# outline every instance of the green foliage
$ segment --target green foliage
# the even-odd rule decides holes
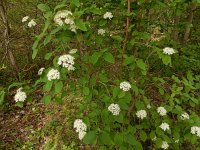
[[[179,45],[169,39],[168,31],[172,30],[172,26],[171,22],[157,22],[157,17],[153,16],[146,17],[142,20],[140,14],[147,14],[142,11],[149,10],[149,14],[155,11],[159,18],[162,18],[162,13],[156,12],[161,8],[165,10],[171,9],[173,10],[166,14],[166,19],[170,20],[174,11],[180,16],[183,12],[179,9],[180,5],[185,7],[186,2],[179,1],[167,2],[169,3],[151,1],[147,2],[143,1],[133,2],[131,8],[136,11],[127,15],[125,1],[118,2],[116,1],[101,1],[97,2],[73,0],[68,3],[59,4],[53,8],[45,4],[39,4],[37,7],[43,14],[44,21],[41,32],[35,39],[32,48],[33,49],[32,58],[34,59],[45,49],[52,48],[43,56],[48,64],[45,70],[34,85],[42,85],[44,95],[42,100],[45,104],[49,104],[53,101],[61,103],[66,94],[66,87],[69,87],[72,93],[80,92],[84,100],[80,105],[80,111],[77,118],[81,118],[87,126],[86,134],[82,139],[79,137],[82,143],[97,146],[101,149],[136,149],[140,150],[150,148],[157,149],[161,149],[164,141],[168,143],[170,149],[182,149],[186,143],[190,149],[192,145],[198,147],[199,143],[199,137],[191,133],[191,126],[199,126],[200,120],[199,116],[200,94],[200,76],[189,71],[185,76],[180,77],[173,72],[174,68],[174,64],[179,66],[183,65],[176,60],[182,58],[196,61],[196,57],[193,59],[181,56],[181,49]],[[69,54],[76,60],[73,66],[77,69],[67,69],[68,67],[58,63],[59,59],[64,54]],[[152,38],[155,34],[150,32],[151,25],[160,26],[165,39],[161,39]],[[68,18],[61,16],[60,23],[56,22],[55,15],[59,12],[64,10],[72,11]],[[49,71],[53,68],[59,72],[59,78],[50,80],[47,78]],[[56,136],[54,142],[50,141],[46,144],[46,149],[56,148],[59,140]],[[117,115],[108,109],[111,104],[119,105],[120,110]],[[162,49],[169,45],[174,48],[175,54],[165,54]],[[125,32],[129,35],[124,35],[124,28],[127,16],[132,18],[130,25]],[[167,115],[161,116],[156,109],[161,106],[167,110]],[[160,126],[163,122],[169,124],[170,129],[166,131],[162,130]],[[131,85],[130,89],[124,90],[120,84],[124,81]],[[112,10],[113,18],[106,19],[103,14]],[[141,110],[147,113],[143,119],[136,114]],[[182,114],[186,112],[189,114],[189,119],[182,119]],[[70,54],[70,49],[78,49],[78,53]],[[4,90],[0,94],[0,105],[3,98],[4,100]],[[11,87],[25,85],[20,83],[14,83]],[[105,33],[100,34],[99,29],[105,30]],[[19,107],[23,107],[23,103],[16,103]],[[63,149],[69,149],[64,144]]]

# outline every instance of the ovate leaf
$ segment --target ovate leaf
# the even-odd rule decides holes
[[[87,29],[85,23],[81,20],[76,20],[75,23],[77,28],[83,31],[87,31]]]
[[[63,84],[62,81],[60,81],[56,83],[55,86],[55,92],[57,93],[61,92],[62,88],[63,88]]]
[[[113,55],[109,52],[106,52],[103,57],[105,61],[109,62],[110,63],[115,63],[115,59]]]
[[[48,5],[44,4],[41,4],[37,5],[37,8],[41,10],[43,12],[45,12],[50,11],[50,7]]]
[[[97,131],[90,131],[84,136],[83,141],[85,144],[94,144],[96,140],[97,137],[96,132]]]

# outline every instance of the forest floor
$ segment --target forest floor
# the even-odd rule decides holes
[[[0,150],[8,150],[6,149],[12,150],[17,149],[15,150],[22,149],[27,150],[31,149],[42,150],[44,149],[49,150],[51,146],[55,149],[65,149],[68,147],[73,147],[75,142],[77,143],[77,136],[73,130],[73,122],[75,118],[75,112],[77,112],[78,103],[81,99],[74,96],[68,96],[64,99],[62,104],[54,103],[47,105],[45,105],[39,101],[28,103],[22,108],[13,107],[12,109],[6,112],[4,111],[0,111]],[[61,142],[65,141],[65,143]]]

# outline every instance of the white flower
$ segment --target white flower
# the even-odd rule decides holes
[[[48,72],[47,77],[49,81],[57,79],[60,79],[60,72],[56,69],[52,69]]]
[[[22,22],[26,22],[29,18],[29,16],[26,16],[22,18]]]
[[[148,109],[151,109],[151,105],[149,103],[147,106]]]
[[[69,18],[66,18],[64,22],[69,25],[75,24],[74,23],[73,19]]]
[[[76,119],[74,122],[74,126],[73,126],[76,130],[76,131],[78,134],[80,140],[82,140],[84,137],[86,133],[87,127],[85,123],[80,119]]]
[[[165,131],[170,129],[169,124],[165,123],[162,123],[160,126],[160,128],[164,130]]]
[[[174,143],[179,143],[179,139],[178,139],[174,141],[176,142]]]
[[[151,140],[156,141],[157,139],[157,137],[156,136]]]
[[[38,75],[41,75],[43,72],[45,68],[40,68],[38,72]]]
[[[103,17],[105,19],[110,19],[110,21],[113,17],[112,13],[110,12],[106,12]]]
[[[36,26],[36,23],[33,18],[28,24],[29,29],[30,28],[34,26]]]
[[[191,127],[191,134],[196,134],[199,138],[200,136],[200,127],[196,126],[192,126],[194,127]]]
[[[76,33],[76,30],[77,28],[75,24],[71,24],[73,25],[70,25],[70,29],[71,31]]]
[[[159,107],[158,106],[157,111],[161,116],[165,116],[167,113],[166,109],[163,107]]]
[[[98,35],[105,35],[105,30],[103,29],[99,29],[98,31]]]
[[[72,12],[67,10],[60,10],[62,11],[58,11],[54,17],[54,21],[57,25],[62,26],[65,24],[70,26],[69,28],[72,32],[76,32],[77,27],[76,26],[74,22],[73,15],[72,17]]]
[[[138,112],[137,110],[136,116],[141,119],[145,119],[143,118],[147,117],[147,114],[145,110],[139,110]]]
[[[86,134],[86,132],[84,131],[82,131],[78,133],[79,139],[82,140]]]
[[[185,120],[189,119],[189,116],[186,112],[180,115],[182,116],[181,117],[180,116],[181,120]]]
[[[75,49],[71,49],[69,52],[69,54],[74,54],[79,50]]]
[[[76,119],[74,122],[74,126],[73,126],[76,130],[76,132],[86,131],[87,129],[87,127],[85,123],[80,119]]]
[[[67,54],[60,56],[58,59],[58,63],[56,64],[61,65],[63,66],[61,67],[64,67],[68,69],[68,71],[69,71],[73,70],[71,71],[75,70],[75,67],[73,66],[74,64],[74,59],[76,59],[72,56],[68,54]]]
[[[60,10],[62,11],[58,11],[54,17],[54,22],[60,26],[64,25],[64,19],[67,23],[68,25],[68,20],[65,19],[70,19],[69,23],[71,23],[71,19],[70,18],[72,15],[71,11],[65,10]]]
[[[17,92],[14,97],[14,100],[17,102],[24,102],[25,101],[27,97],[26,93],[22,91],[22,88],[19,88],[17,91]]]
[[[171,55],[175,53],[175,50],[174,49],[169,47],[165,47],[163,50],[163,53],[169,55]]]
[[[110,104],[110,107],[109,105],[108,109],[113,115],[119,115],[120,111],[120,108],[118,104],[112,104],[114,103]]]
[[[123,82],[121,82],[120,85],[120,89],[122,89],[124,91],[129,91],[131,88],[131,86],[129,82],[125,81]]]
[[[161,147],[163,149],[168,149],[169,146],[167,142],[165,141],[163,141]]]

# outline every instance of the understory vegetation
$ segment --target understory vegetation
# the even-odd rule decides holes
[[[160,149],[183,150],[200,150],[200,22],[200,0],[163,0],[159,1],[149,0],[101,0],[97,1],[85,0],[56,0],[52,1],[40,0],[29,0],[25,1],[17,0],[0,0],[0,78],[0,149],[51,150],[91,150],[155,150]]]

